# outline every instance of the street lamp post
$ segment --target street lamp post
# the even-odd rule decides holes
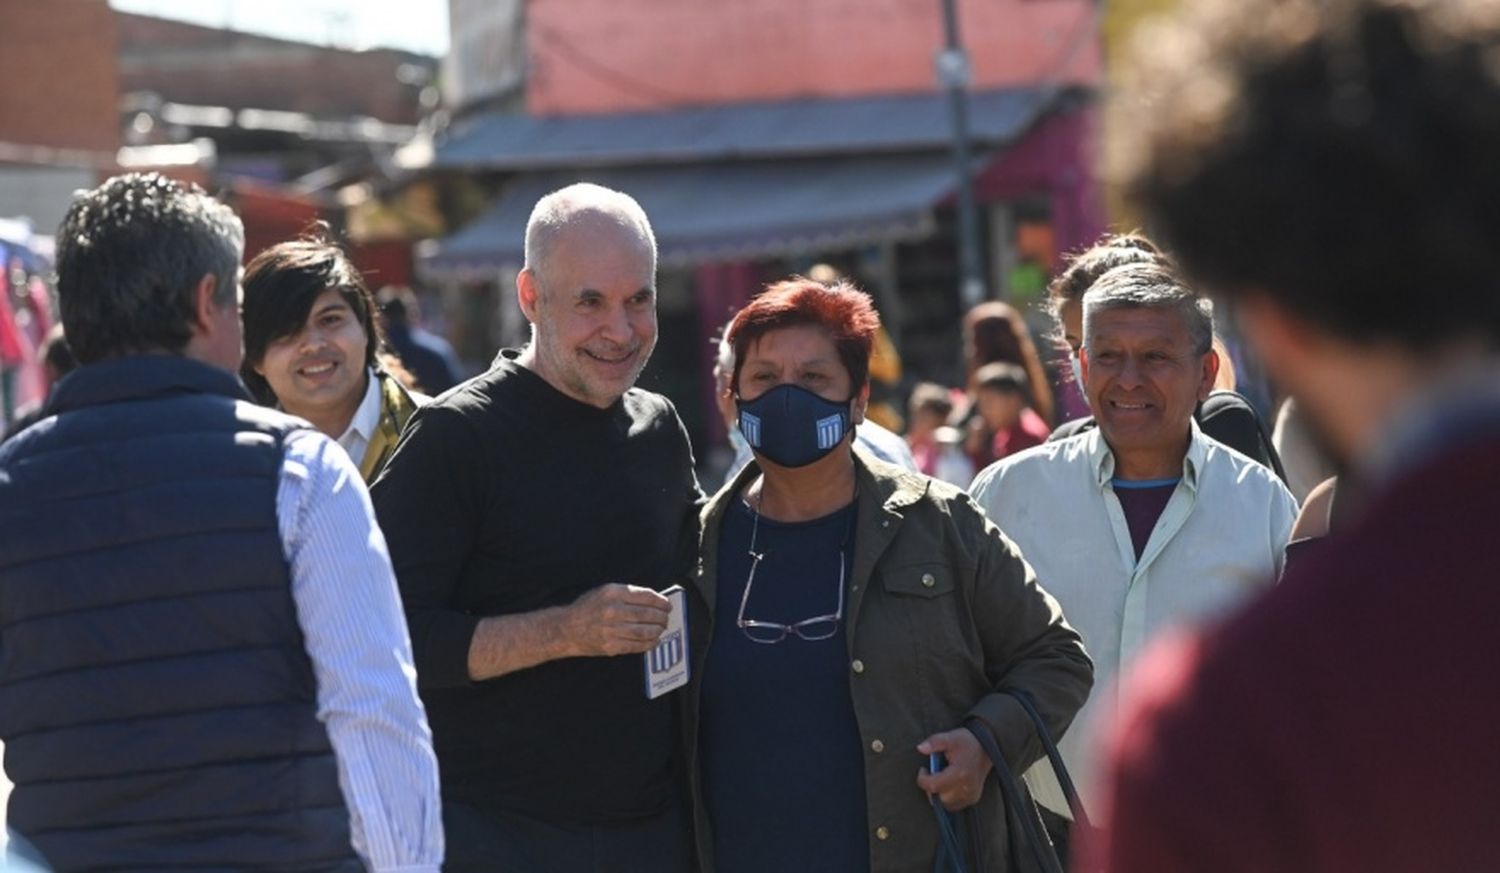
[[[938,80],[947,92],[957,181],[958,222],[961,284],[960,297],[965,310],[986,299],[987,293],[981,263],[978,218],[971,173],[968,109],[966,91],[970,75],[969,61],[960,39],[955,0],[943,0],[945,46],[936,59]]]

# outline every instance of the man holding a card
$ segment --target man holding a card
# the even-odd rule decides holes
[[[517,279],[519,305],[534,328],[530,345],[501,353],[490,370],[418,411],[372,494],[390,547],[411,629],[421,694],[428,708],[441,770],[449,870],[687,871],[689,859],[686,819],[677,788],[672,678],[687,644],[665,591],[684,580],[695,565],[697,509],[701,501],[686,433],[669,400],[633,386],[656,344],[655,241],[646,215],[630,196],[582,183],[547,195],[535,206],[526,233],[526,266]]]

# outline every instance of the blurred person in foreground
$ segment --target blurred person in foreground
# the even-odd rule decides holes
[[[423,391],[433,395],[441,393],[462,381],[462,369],[452,346],[446,339],[422,327],[420,305],[416,294],[407,286],[385,286],[380,290],[377,300],[386,339],[402,360],[404,366],[414,374]]]
[[[1191,415],[1214,381],[1219,360],[1211,347],[1212,319],[1207,302],[1181,284],[1174,273],[1157,264],[1133,263],[1111,269],[1083,296],[1083,383],[1099,427],[1009,457],[980,472],[970,491],[992,520],[1014,540],[1081,635],[1095,663],[1100,684],[1073,730],[1059,745],[1088,806],[1096,800],[1091,738],[1100,719],[1109,720],[1116,711],[1114,680],[1130,666],[1150,639],[1172,627],[1225,612],[1275,580],[1298,507],[1273,472],[1204,435]],[[1068,810],[1046,771],[1035,775],[1038,800],[1059,815]]]
[[[1054,732],[1064,730],[1091,686],[1091,666],[1076,635],[1016,550],[959,489],[878,460],[854,444],[868,398],[867,364],[878,318],[867,296],[844,282],[831,287],[799,278],[774,284],[739,312],[726,333],[736,361],[731,376],[739,428],[754,451],[754,460],[713,498],[704,515],[701,570],[693,602],[695,680],[686,703],[699,864],[704,871],[758,873],[775,870],[906,871],[931,869],[940,838],[928,793],[953,811],[975,807],[975,833],[988,871],[1007,871],[1006,825],[999,791],[985,787],[990,764],[964,722],[971,715],[988,722],[1012,766],[1022,768],[1041,754],[1029,719],[1008,690],[1029,693]],[[925,772],[928,753],[945,754],[949,767],[936,775]]]
[[[57,386],[40,421],[0,448],[0,732],[13,789],[9,822],[55,870],[112,869],[437,870],[443,855],[436,764],[412,677],[410,648],[387,555],[359,475],[341,448],[297,420],[249,402],[236,375],[242,352],[238,281],[244,233],[236,215],[201,191],[153,174],[116,177],[75,199],[58,233],[58,291],[67,338],[82,367]]]
[[[298,240],[277,244],[258,254],[245,269],[242,311],[246,352],[240,375],[258,401],[307,420],[349,452],[366,484],[374,481],[388,460],[407,421],[427,396],[410,392],[387,368],[378,355],[383,338],[377,325],[374,301],[360,272],[323,227]]]
[[[1208,633],[1184,635],[1147,656],[1132,684],[1134,702],[1112,743],[1114,780],[1095,860],[1114,873],[1500,870],[1493,816],[1500,777],[1500,671],[1495,658],[1500,572],[1493,507],[1500,483],[1500,274],[1495,269],[1495,241],[1500,238],[1500,4],[1492,0],[1350,0],[1346,2],[1217,0],[1200,3],[1150,39],[1111,131],[1112,168],[1129,196],[1188,268],[1234,302],[1244,335],[1299,404],[1340,470],[1339,501],[1351,500],[1329,538],[1264,598]]]
[[[443,782],[450,871],[687,871],[691,850],[677,754],[676,693],[647,699],[643,654],[653,649],[668,625],[671,606],[661,590],[687,581],[695,566],[700,499],[687,432],[667,398],[634,386],[657,341],[655,240],[648,218],[634,198],[599,186],[578,183],[542,197],[528,219],[524,266],[517,279],[518,303],[533,327],[531,342],[522,350],[503,349],[490,370],[418,409],[372,495],[388,539],[413,633],[419,685],[431,717]]]

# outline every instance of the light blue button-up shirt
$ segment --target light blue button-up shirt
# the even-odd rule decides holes
[[[370,869],[379,872],[439,871],[444,849],[437,766],[430,731],[417,691],[410,641],[384,537],[378,527],[366,487],[346,450],[319,432],[300,431],[287,438],[277,494],[277,515],[298,618],[317,683],[318,718],[325,724],[337,760],[340,785],[350,812],[353,847]]]
[[[1095,664],[1095,690],[1059,746],[1086,802],[1091,792],[1093,766],[1088,757],[1100,718],[1112,718],[1118,707],[1115,682],[1154,636],[1169,628],[1214,617],[1275,582],[1297,510],[1296,500],[1269,469],[1202,434],[1194,421],[1181,477],[1138,560],[1125,514],[1110,482],[1115,472],[1115,457],[1098,429],[1021,452],[991,465],[979,474],[969,490],[990,517],[1020,548],[1042,586],[1058,600],[1069,623],[1079,632]],[[1036,779],[1037,798],[1060,812],[1066,808],[1050,779]]]

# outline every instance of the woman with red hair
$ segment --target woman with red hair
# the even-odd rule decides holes
[[[700,867],[708,873],[801,869],[931,869],[940,841],[930,795],[951,810],[972,809],[986,870],[1006,870],[1006,817],[997,792],[983,790],[990,764],[964,722],[977,717],[991,728],[1017,773],[1039,753],[1027,715],[1010,691],[1028,694],[1056,735],[1066,727],[1091,688],[1092,668],[1077,636],[1012,545],[956,487],[878,461],[851,444],[869,399],[868,359],[879,320],[867,296],[845,282],[830,286],[797,277],[774,284],[737,314],[726,335],[736,362],[728,388],[755,459],[714,497],[704,512],[701,569],[691,601],[695,675],[686,702],[686,737]],[[923,766],[934,753],[947,761],[935,775]]]

